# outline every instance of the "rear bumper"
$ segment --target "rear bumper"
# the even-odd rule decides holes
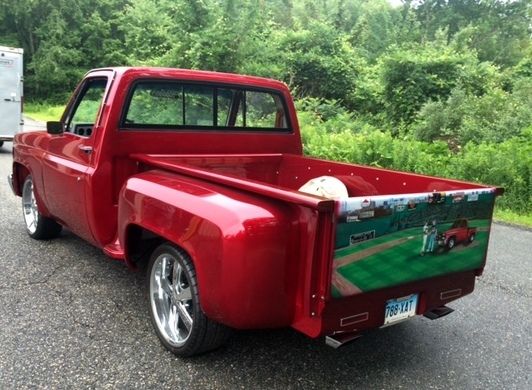
[[[434,309],[445,305],[450,302],[473,292],[475,283],[475,270],[457,273],[410,283],[400,286],[360,294],[344,298],[332,299],[326,303],[321,316],[321,335],[329,335],[341,333],[358,332],[369,329],[381,327],[384,322],[386,300],[403,297],[412,294],[419,294],[418,304],[416,314],[422,315]]]

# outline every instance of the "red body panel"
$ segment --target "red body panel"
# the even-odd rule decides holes
[[[196,268],[203,311],[211,318],[235,328],[254,328],[291,326],[313,337],[347,329],[339,324],[341,318],[368,312],[371,319],[357,329],[379,326],[382,322],[382,303],[388,298],[419,292],[421,301],[418,313],[448,302],[440,296],[442,291],[460,289],[460,296],[473,291],[474,275],[469,273],[432,279],[349,298],[330,300],[330,284],[335,224],[335,201],[301,193],[296,190],[309,179],[323,175],[333,175],[343,180],[351,196],[442,191],[470,188],[486,188],[480,185],[303,157],[297,118],[288,88],[280,82],[259,78],[209,72],[148,68],[113,68],[89,72],[85,79],[106,77],[108,81],[104,97],[90,138],[69,133],[56,135],[40,132],[18,134],[15,139],[14,170],[15,189],[19,191],[25,174],[33,174],[40,212],[54,218],[91,243],[134,267],[129,245],[131,231],[140,228],[179,246],[190,254]],[[119,128],[122,111],[132,84],[139,79],[167,79],[257,87],[277,91],[285,100],[292,132],[192,131],[123,130]],[[79,86],[64,116],[64,121],[79,92]]]
[[[282,202],[274,202],[227,188],[166,172],[153,170],[133,176],[128,180],[122,193],[123,200],[119,208],[119,230],[121,243],[126,240],[125,234],[131,225],[141,226],[157,235],[177,244],[188,252],[195,262],[203,308],[208,316],[232,326],[242,328],[286,326],[290,324],[293,316],[294,296],[297,286],[293,277],[297,272],[296,250],[300,241],[292,221],[297,219],[298,209]]]

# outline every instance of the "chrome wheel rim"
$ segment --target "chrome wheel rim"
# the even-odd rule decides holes
[[[165,253],[157,257],[152,268],[150,278],[150,297],[151,307],[158,329],[166,341],[171,345],[175,347],[179,347],[183,345],[190,336],[193,324],[193,308],[191,291],[189,281],[181,265],[174,256]]]
[[[24,183],[22,196],[23,214],[27,230],[32,234],[36,231],[39,218],[38,209],[33,189],[33,184],[31,180],[28,180]]]

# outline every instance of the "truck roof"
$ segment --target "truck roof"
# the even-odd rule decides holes
[[[197,70],[173,68],[155,67],[110,67],[106,68],[93,69],[86,74],[88,75],[93,72],[105,70],[110,70],[116,72],[118,76],[131,76],[141,78],[165,78],[196,81],[202,81],[243,85],[275,89],[287,90],[288,88],[286,84],[280,81],[262,77],[242,75],[231,73]]]

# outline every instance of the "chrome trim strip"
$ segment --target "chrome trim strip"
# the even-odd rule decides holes
[[[451,290],[445,291],[440,293],[440,300],[446,300],[458,297],[462,295],[462,289],[453,289],[455,290]]]
[[[342,318],[340,320],[340,326],[347,326],[366,321],[369,319],[369,312],[363,312],[365,313],[360,313],[356,315],[351,316]]]

